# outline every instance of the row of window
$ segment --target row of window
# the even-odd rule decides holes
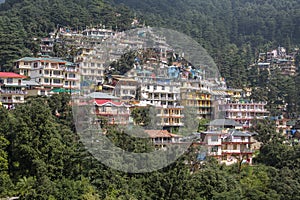
[[[83,62],[83,66],[86,67],[90,66],[91,67],[103,68],[103,64],[99,63],[91,63]]]
[[[98,74],[104,74],[104,71],[102,70],[91,70],[83,69],[82,72],[84,74],[89,73],[93,74],[97,73]]]

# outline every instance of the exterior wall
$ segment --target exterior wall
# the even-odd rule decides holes
[[[98,116],[104,117],[107,121],[108,124],[112,125],[114,124],[125,125],[129,123],[130,110],[126,107],[125,106],[119,107],[111,105],[112,106],[107,106],[103,105],[105,106],[96,106],[95,110],[95,114]]]
[[[31,79],[35,80],[37,82],[46,89],[60,88],[73,89],[80,89],[80,75],[78,66],[74,64],[68,64],[67,61],[63,61],[53,58],[24,58],[17,61],[16,65],[21,75],[29,75]]]
[[[257,119],[263,119],[267,117],[269,113],[265,108],[266,103],[262,102],[255,103],[255,102],[246,103],[238,102],[228,102],[225,109],[226,111],[226,118],[235,120],[236,121],[242,124],[243,124],[244,128],[247,128],[252,126],[251,121],[256,118]]]
[[[105,74],[104,73],[105,70],[104,66],[104,62],[99,60],[94,59],[87,57],[80,64],[80,71],[82,78],[82,80],[86,80],[93,81],[96,83],[97,81],[101,81],[103,82]]]
[[[26,89],[25,91],[26,84],[25,86],[22,82],[22,78],[9,78],[5,77],[1,78],[0,76],[0,86],[1,90],[0,101],[5,105],[9,105],[9,106],[20,103],[24,103],[25,101],[25,96],[27,93]]]
[[[181,88],[181,98],[183,106],[192,107],[196,109],[197,109],[197,114],[198,118],[205,118],[210,119],[212,114],[212,99],[211,94],[208,93],[208,92],[197,89]]]
[[[184,125],[182,119],[184,117],[182,113],[183,106],[174,107],[176,106],[173,107],[163,108],[158,108],[158,112],[157,116],[160,117],[161,117],[160,126],[169,127],[176,127],[182,126]]]

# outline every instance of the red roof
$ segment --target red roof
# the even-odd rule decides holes
[[[27,77],[16,73],[10,72],[0,72],[0,78],[25,78]]]
[[[164,137],[164,138],[169,137],[167,138],[171,137],[170,133],[166,130],[145,130],[145,132],[151,137],[149,138],[153,138]]]
[[[101,100],[97,99],[94,101],[97,106],[102,106],[110,104],[114,106],[120,107],[118,106],[124,106],[124,103],[122,102],[116,102],[109,100]]]

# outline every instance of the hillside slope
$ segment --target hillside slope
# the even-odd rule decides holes
[[[12,61],[22,56],[28,55],[32,52],[37,52],[38,42],[33,40],[34,37],[47,36],[49,32],[60,26],[69,26],[73,28],[83,29],[85,26],[102,24],[108,27],[121,30],[127,29],[130,25],[132,17],[132,13],[124,6],[112,6],[101,0],[28,0],[24,1],[20,0],[8,0],[0,6],[0,62],[1,70],[9,70],[12,65]]]

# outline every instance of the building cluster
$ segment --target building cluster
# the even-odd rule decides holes
[[[297,54],[298,54],[299,50],[300,49],[295,49],[290,53],[288,53],[286,49],[283,47],[278,47],[278,48],[269,52],[265,53],[260,53],[256,65],[261,70],[266,70],[270,73],[275,70],[279,70],[283,75],[295,76],[297,72],[297,68],[295,63]]]
[[[185,60],[183,56],[174,53],[163,37],[155,36],[153,38],[156,48],[143,49],[143,38],[146,33],[140,32],[134,37],[127,38],[125,33],[117,33],[111,30],[95,29],[87,29],[81,33],[60,29],[58,39],[56,34],[49,38],[42,39],[41,48],[41,56],[37,58],[29,57],[21,58],[15,61],[16,73],[0,72],[0,83],[1,91],[0,98],[2,105],[9,109],[14,108],[17,104],[25,102],[28,96],[41,95],[47,96],[59,93],[69,93],[79,98],[78,105],[86,105],[80,103],[80,99],[88,98],[93,107],[91,113],[97,118],[96,122],[102,125],[139,125],[143,126],[145,122],[137,122],[131,115],[133,110],[150,108],[151,115],[150,120],[153,126],[146,131],[155,145],[163,147],[169,144],[183,142],[185,138],[176,134],[180,128],[187,126],[194,120],[206,119],[211,120],[220,118],[227,120],[222,124],[225,128],[208,126],[209,130],[200,134],[198,143],[207,146],[207,155],[212,155],[227,164],[243,159],[250,163],[252,162],[252,154],[253,134],[246,131],[252,126],[252,120],[266,118],[269,114],[265,107],[266,102],[255,102],[249,99],[248,90],[227,88],[224,80],[220,78],[210,79],[205,78],[205,71],[199,66],[194,66]],[[77,45],[78,51],[73,63],[57,58],[46,56],[53,51],[54,40]],[[128,72],[122,75],[115,75],[116,70],[111,63],[119,60],[129,47],[138,51],[133,58],[134,62]],[[233,127],[227,128],[227,122],[233,123]],[[101,48],[94,44],[101,43]]]

